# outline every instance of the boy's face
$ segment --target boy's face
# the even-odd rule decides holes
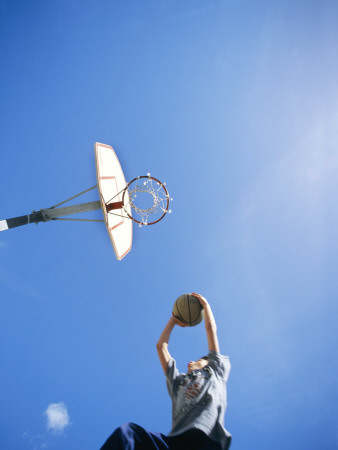
[[[208,365],[208,361],[205,359],[200,359],[196,361],[190,361],[188,364],[188,373],[189,373],[195,370],[200,370],[204,368],[204,367]]]

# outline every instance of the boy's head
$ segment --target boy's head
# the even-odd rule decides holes
[[[209,356],[204,356],[202,357],[196,361],[190,361],[188,364],[188,373],[189,373],[195,370],[200,370],[207,366],[209,362],[208,357]]]

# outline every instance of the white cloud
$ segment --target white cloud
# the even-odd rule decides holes
[[[53,403],[48,406],[44,414],[47,419],[47,429],[56,432],[62,432],[70,423],[70,419],[66,405],[62,402],[58,403]]]
[[[46,419],[46,432],[42,434],[42,433],[31,434],[28,430],[23,433],[22,438],[26,441],[33,450],[40,450],[48,448],[54,448],[59,440],[67,436],[63,432],[67,426],[71,425],[70,418],[68,413],[67,406],[62,402],[58,403],[53,403],[49,404],[43,415]],[[59,441],[59,448],[63,448]]]

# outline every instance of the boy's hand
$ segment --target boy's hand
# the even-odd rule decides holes
[[[172,314],[172,318],[171,318],[175,324],[176,325],[180,326],[181,327],[187,327],[187,325],[179,320],[179,319],[175,317],[173,313]]]
[[[201,295],[197,293],[191,293],[191,295],[198,299],[203,308],[208,305],[208,303],[206,299]]]

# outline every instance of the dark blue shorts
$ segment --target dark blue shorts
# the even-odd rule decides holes
[[[101,450],[187,450],[222,450],[221,445],[207,437],[206,434],[199,430],[191,430],[179,436],[169,437],[161,433],[147,431],[139,425],[132,423],[126,423],[116,429],[101,448]]]

